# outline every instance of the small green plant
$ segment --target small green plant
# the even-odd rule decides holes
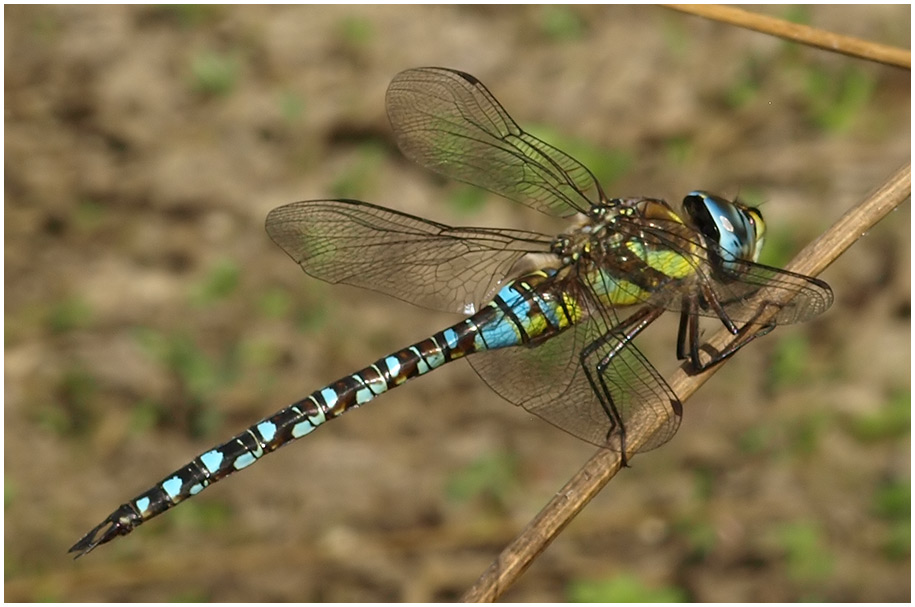
[[[4,480],[4,506],[8,508],[17,497],[18,491],[15,481],[8,476],[6,476]]]
[[[770,390],[776,391],[781,388],[792,385],[796,385],[807,377],[807,362],[811,356],[808,338],[802,333],[792,333],[781,337],[776,344],[772,356],[772,361],[767,374],[767,383]]]
[[[63,436],[83,436],[92,428],[92,404],[95,400],[99,390],[97,378],[81,368],[76,366],[67,370],[59,380],[56,387],[54,401],[35,408],[32,413],[40,426],[56,434]]]
[[[250,339],[242,341],[238,347],[240,365],[245,371],[241,375],[245,377],[249,377],[256,380],[262,389],[267,389],[274,383],[275,378],[270,371],[276,364],[281,357],[281,353],[274,341],[267,339]]]
[[[223,12],[221,7],[217,5],[201,4],[176,4],[174,5],[162,5],[151,9],[152,14],[159,14],[167,18],[171,18],[184,28],[191,29],[207,23],[215,21]]]
[[[204,404],[214,400],[214,395],[221,389],[233,382],[237,376],[234,352],[229,352],[222,361],[214,362],[196,345],[193,339],[182,333],[167,335],[150,329],[136,331],[136,339],[151,356],[165,366],[175,379],[179,390],[185,401],[185,425],[190,435],[196,438],[210,436],[220,426],[221,416],[219,411]]]
[[[192,289],[191,299],[192,303],[199,307],[206,307],[231,296],[237,289],[240,283],[241,272],[239,267],[233,260],[223,259],[215,264],[210,270],[203,282]]]
[[[791,5],[784,7],[782,18],[793,23],[804,25],[809,25],[811,21],[810,9],[808,6],[800,5]],[[794,46],[798,46],[795,43]]]
[[[580,580],[572,582],[568,587],[566,593],[570,602],[609,603],[684,602],[688,600],[687,592],[679,588],[671,587],[652,588],[641,581],[638,577],[628,574],[622,574],[606,580]]]
[[[887,400],[885,406],[872,413],[859,415],[849,421],[846,425],[850,433],[860,442],[869,443],[879,442],[888,439],[899,438],[908,435],[910,431],[911,403],[911,395],[909,390],[901,389],[893,392]]]
[[[176,528],[191,531],[207,530],[218,531],[224,529],[230,524],[234,514],[232,509],[225,501],[210,499],[194,500],[184,502],[182,509],[176,509],[171,521]]]
[[[299,95],[291,91],[285,91],[279,97],[279,105],[281,114],[286,122],[291,123],[298,123],[305,114],[306,105],[305,100]]]
[[[892,522],[883,543],[883,551],[889,559],[901,561],[911,559],[911,521],[908,520]]]
[[[867,106],[873,94],[875,87],[874,77],[857,66],[846,64],[838,74],[826,69],[811,69],[808,75],[807,88],[808,116],[821,129],[832,132],[843,132],[848,130],[863,108]]]
[[[814,454],[819,447],[822,437],[827,433],[831,420],[830,413],[814,411],[805,415],[791,423],[788,427],[788,448],[792,454],[800,456]]]
[[[684,27],[684,21],[669,13],[664,16],[661,30],[667,49],[666,49],[671,58],[679,58],[688,56],[692,45],[691,31]]]
[[[782,18],[793,23],[801,25],[811,25],[811,16],[809,7],[797,4],[786,6],[783,11]],[[798,61],[802,53],[804,46],[790,40],[783,40],[781,46],[781,53],[790,63]]]
[[[285,290],[275,287],[268,287],[258,297],[256,305],[261,315],[267,318],[276,319],[282,319],[288,316],[293,307],[293,303],[291,297]]]
[[[758,59],[751,54],[743,60],[743,66],[736,79],[724,93],[725,102],[732,108],[737,109],[748,105],[756,99],[764,79],[763,69]]]
[[[717,530],[713,524],[706,522],[701,522],[687,529],[686,535],[693,552],[696,557],[703,558],[712,553],[719,541]]]
[[[776,267],[784,267],[793,257],[800,247],[799,244],[800,237],[799,230],[792,230],[787,226],[778,226],[773,229],[771,225],[766,234],[764,246],[760,258],[760,262],[764,264]],[[763,207],[762,211],[765,217],[765,210]]]
[[[191,61],[192,86],[194,90],[201,94],[211,96],[224,96],[232,92],[238,84],[240,69],[239,63],[235,57],[231,55],[209,51],[198,53]]]
[[[674,525],[678,537],[685,538],[690,547],[689,559],[694,562],[703,560],[712,553],[719,540],[715,525],[703,518],[706,513],[698,508],[695,512],[681,516]],[[699,496],[700,504],[707,501]]]
[[[884,552],[888,558],[895,560],[911,559],[911,484],[909,480],[888,482],[877,491],[874,497],[874,510],[878,516],[887,521],[887,528],[882,543]]]
[[[587,24],[582,16],[572,7],[563,5],[542,5],[538,14],[538,23],[541,33],[549,40],[556,42],[563,42],[581,39],[587,33]]]
[[[886,522],[886,527],[882,541],[882,548],[887,558],[894,560],[910,559],[911,553],[911,483],[909,479],[893,479],[885,482],[874,492],[872,509],[875,514]]]
[[[715,483],[715,472],[711,467],[701,465],[694,468],[692,473],[693,485],[693,491],[696,498],[702,501],[709,499],[713,494]]]
[[[357,157],[353,162],[347,163],[347,167],[331,186],[334,197],[345,198],[365,198],[372,188],[375,180],[383,164],[386,151],[380,142],[369,141],[360,145]]]
[[[129,432],[134,436],[141,436],[147,434],[167,417],[167,413],[161,402],[151,398],[147,397],[141,399],[132,407],[129,422]]]
[[[211,593],[209,593],[202,589],[189,589],[191,590],[181,591],[169,597],[167,600],[172,603],[208,603],[214,600]]]
[[[832,575],[835,567],[835,559],[826,546],[819,527],[816,523],[808,521],[798,521],[780,525],[775,528],[776,541],[784,551],[789,577],[796,582],[805,583],[813,583],[825,581]]]
[[[513,454],[505,452],[496,452],[482,456],[461,471],[455,474],[447,483],[446,492],[449,498],[456,501],[465,501],[482,496],[500,505],[504,504],[509,493],[517,487],[519,475],[517,457]]]
[[[893,481],[885,484],[877,491],[874,497],[874,509],[877,515],[888,520],[909,520],[911,515],[911,481]]]
[[[298,330],[303,333],[313,333],[322,330],[327,324],[330,314],[330,310],[326,303],[320,303],[316,302],[306,307],[299,307],[295,315],[295,325]]]
[[[685,135],[681,136],[675,136],[668,139],[665,143],[665,149],[666,155],[671,164],[679,166],[685,166],[695,153],[694,142],[691,137]]]
[[[71,296],[56,302],[48,312],[47,324],[53,333],[60,334],[88,326],[93,316],[92,310],[88,303],[78,296]]]
[[[749,428],[739,436],[738,445],[742,452],[748,454],[760,454],[765,453],[772,444],[773,440],[773,433],[772,428],[763,422],[759,422]]]
[[[339,23],[337,30],[340,38],[346,47],[353,49],[359,49],[368,47],[375,38],[375,28],[371,20],[360,16],[351,15],[343,18]]]
[[[79,202],[73,217],[74,223],[77,229],[86,234],[91,234],[102,225],[108,214],[108,208],[92,199],[84,199]]]

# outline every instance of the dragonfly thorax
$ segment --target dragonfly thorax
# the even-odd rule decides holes
[[[590,257],[599,258],[611,255],[619,261],[625,261],[635,252],[636,256],[641,256],[644,250],[634,251],[646,245],[650,248],[659,250],[670,246],[669,242],[661,242],[651,234],[660,232],[684,236],[683,243],[677,242],[683,248],[691,248],[684,245],[688,240],[689,229],[665,200],[650,198],[616,198],[603,205],[595,205],[589,212],[586,220],[554,241],[554,252],[573,257]]]
[[[550,251],[560,263],[558,277],[571,277],[578,284],[588,285],[590,292],[601,305],[626,306],[647,302],[661,289],[669,289],[671,284],[691,280],[701,252],[694,230],[686,226],[668,204],[662,200],[648,198],[611,199],[607,204],[594,206],[576,226],[554,239]]]
[[[583,259],[588,259],[600,253],[610,247],[617,247],[623,238],[621,234],[613,229],[614,217],[608,211],[606,207],[595,206],[581,222],[568,231],[556,237],[551,244],[551,253],[557,256],[563,266],[579,263]]]

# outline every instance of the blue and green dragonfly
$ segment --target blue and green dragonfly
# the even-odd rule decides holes
[[[462,321],[319,389],[204,453],[117,509],[69,550],[80,556],[147,521],[225,477],[337,417],[412,379],[466,355],[477,373],[500,396],[585,441],[620,452],[623,457],[665,444],[678,429],[683,408],[676,394],[632,342],[635,337],[667,309],[681,313],[676,352],[698,369],[719,362],[776,325],[807,320],[825,311],[833,302],[830,286],[817,279],[757,264],[766,229],[759,210],[697,190],[685,196],[683,217],[663,200],[651,198],[608,198],[590,170],[570,156],[520,129],[489,91],[472,75],[445,68],[418,68],[398,73],[387,90],[386,107],[399,148],[412,160],[443,175],[473,184],[553,216],[578,218],[567,231],[555,237],[527,231],[449,226],[355,200],[322,200],[293,203],[273,210],[266,219],[267,232],[307,273],[322,280],[373,289],[426,308],[466,314]],[[735,335],[732,344],[703,363],[700,359],[699,315],[716,318]],[[763,309],[777,307],[776,313],[761,326],[754,324]],[[779,296],[759,301],[763,289]]]

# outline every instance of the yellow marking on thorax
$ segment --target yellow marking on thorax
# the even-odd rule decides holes
[[[655,250],[646,252],[642,257],[648,266],[674,279],[681,279],[686,277],[693,273],[694,264],[698,263],[698,258],[694,255],[690,256],[692,261],[680,253],[670,250]]]

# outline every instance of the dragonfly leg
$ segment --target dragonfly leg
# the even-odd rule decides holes
[[[680,334],[678,338],[678,358],[683,359],[688,359],[695,373],[700,373],[724,361],[750,342],[769,333],[775,328],[776,324],[771,322],[758,325],[757,321],[762,315],[766,308],[766,304],[762,304],[752,318],[748,321],[734,333],[735,337],[724,349],[716,352],[709,352],[710,348],[705,348],[710,357],[704,362],[700,360],[699,353],[701,347],[698,329],[698,315],[694,310],[690,310],[689,319],[684,319],[685,310],[681,313]],[[689,353],[685,356],[680,348],[681,340],[687,340],[689,344]],[[686,332],[685,323],[688,324],[688,337],[683,337]],[[760,326],[755,330],[751,331],[755,326]]]
[[[698,301],[693,297],[688,297],[684,296],[681,307],[681,311],[678,331],[677,344],[677,360],[689,360],[694,366],[698,366],[699,354]]]
[[[611,329],[585,347],[580,354],[581,365],[593,390],[611,423],[606,438],[607,446],[621,453],[621,467],[628,467],[627,454],[626,428],[612,395],[612,391],[605,381],[606,372],[617,355],[643,330],[663,313],[663,308],[646,306],[631,315],[624,321]],[[600,356],[596,363],[589,363],[587,359],[596,353]],[[618,444],[613,444],[614,440],[618,440]]]
[[[703,307],[710,305],[724,326],[728,329],[731,334],[736,335],[739,331],[737,327],[725,310],[721,302],[712,290],[710,285],[703,283],[701,287],[702,293],[702,303]],[[694,311],[700,303],[694,299],[691,304]]]
[[[763,304],[749,321],[744,324],[740,329],[733,340],[721,351],[714,356],[707,362],[700,366],[700,371],[719,363],[734,354],[741,348],[757,338],[765,335],[772,331],[776,326],[775,322],[770,322],[759,324],[758,320],[763,314],[768,304]],[[751,329],[758,326],[759,328],[753,331]]]

